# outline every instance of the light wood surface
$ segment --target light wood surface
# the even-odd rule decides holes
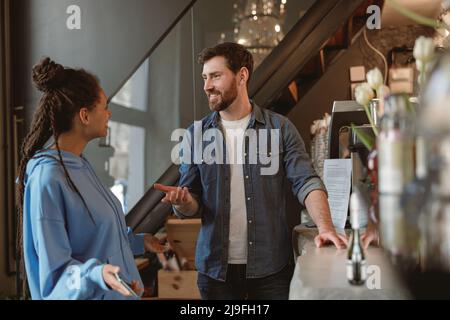
[[[297,256],[295,269],[290,288],[290,299],[409,299],[410,295],[402,283],[399,276],[393,268],[381,248],[369,247],[366,251],[366,263],[368,274],[368,280],[363,286],[354,286],[347,281],[346,274],[347,249],[339,250],[332,246],[317,248],[314,243],[314,237],[318,234],[317,230],[298,225],[294,230],[293,244],[296,249]]]

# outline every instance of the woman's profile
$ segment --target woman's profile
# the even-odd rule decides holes
[[[23,235],[19,234],[30,292],[33,299],[114,299],[133,298],[116,277],[116,273],[136,291],[142,291],[143,285],[134,261],[134,255],[150,251],[161,252],[164,248],[157,238],[149,234],[134,235],[126,226],[121,204],[109,189],[101,183],[89,162],[82,154],[86,144],[93,139],[106,136],[108,121],[111,115],[105,94],[96,77],[83,69],[66,68],[45,57],[33,70],[32,78],[35,85],[42,94],[29,131],[23,142],[18,176],[19,218],[19,232],[23,230]]]

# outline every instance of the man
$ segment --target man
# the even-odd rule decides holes
[[[259,107],[249,100],[247,86],[253,70],[253,57],[243,46],[233,43],[224,43],[204,50],[199,56],[199,63],[203,65],[204,90],[212,113],[201,120],[202,132],[213,129],[220,130],[225,138],[224,153],[229,161],[225,164],[208,162],[205,158],[198,163],[182,163],[180,167],[181,177],[178,187],[154,186],[167,194],[161,201],[172,204],[177,215],[183,218],[201,215],[202,225],[197,242],[196,265],[198,272],[198,285],[203,299],[287,299],[292,272],[291,236],[286,223],[286,197],[284,193],[285,176],[291,181],[294,192],[301,204],[305,206],[319,229],[319,235],[314,239],[317,247],[329,242],[340,248],[346,248],[346,238],[337,234],[333,227],[324,186],[312,168],[302,140],[294,125],[285,117]],[[244,143],[246,132],[252,130],[258,133],[270,132],[280,139],[265,139],[276,143],[268,154],[275,163],[276,172],[264,174],[265,165],[261,163],[249,163],[254,150]],[[188,130],[191,138],[195,133],[194,124]],[[266,146],[259,146],[257,153],[267,150]],[[200,147],[206,152],[207,144],[202,141]],[[192,146],[192,155],[196,152]]]

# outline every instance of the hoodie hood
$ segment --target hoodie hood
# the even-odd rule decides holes
[[[42,165],[53,164],[59,164],[59,157],[57,149],[44,149],[37,152],[34,156],[27,164],[25,179],[25,183],[27,182],[27,178],[31,175],[36,168]],[[83,169],[87,167],[87,162],[83,156],[78,156],[72,153],[65,151],[61,150],[61,155],[64,163],[67,168],[74,169]]]

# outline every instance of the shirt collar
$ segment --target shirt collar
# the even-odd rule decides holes
[[[255,103],[251,100],[250,101],[250,102],[252,106],[252,110],[251,117],[249,123],[249,127],[253,127],[255,122],[256,121],[262,124],[265,124],[265,121],[264,116],[260,107]],[[211,127],[217,128],[219,124],[220,116],[219,112],[215,111],[208,116],[205,123],[205,128],[207,129]]]

